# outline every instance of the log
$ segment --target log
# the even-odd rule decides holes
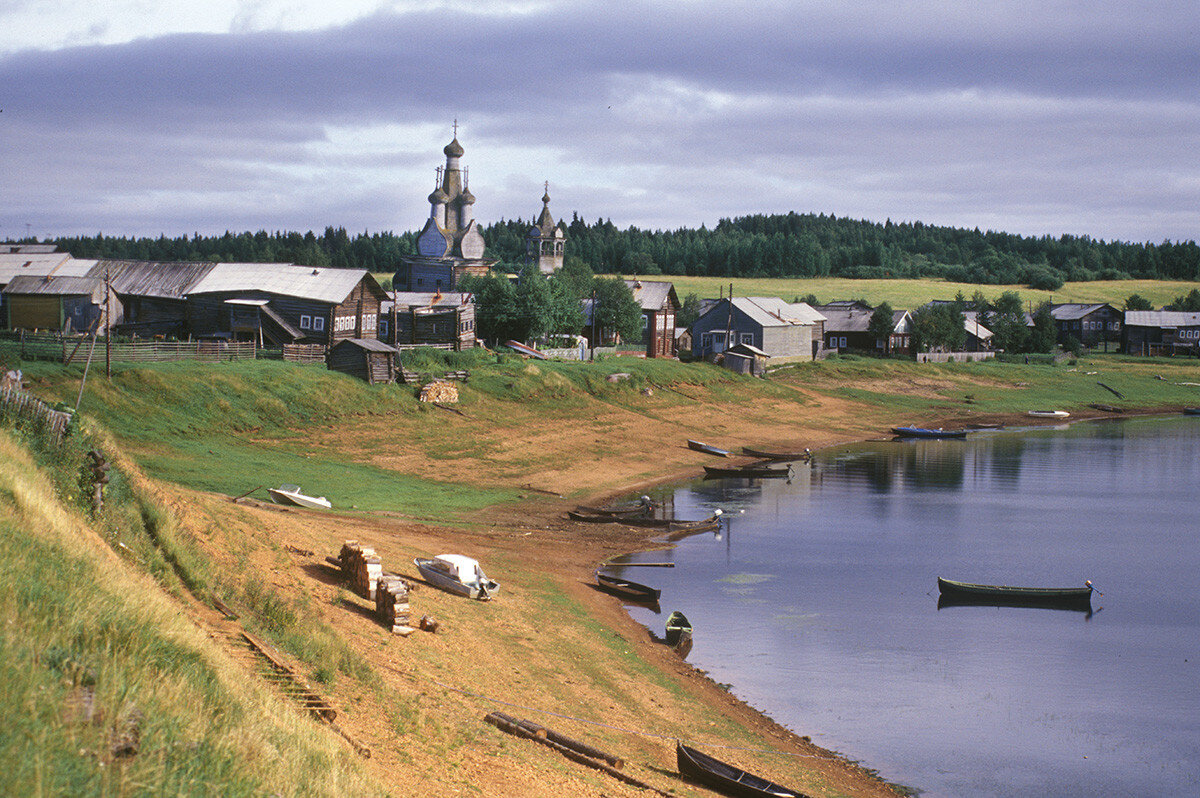
[[[592,758],[604,761],[616,768],[623,768],[624,760],[587,744],[561,734],[549,728],[540,725],[528,720],[521,720],[520,724],[540,737],[543,737]]]

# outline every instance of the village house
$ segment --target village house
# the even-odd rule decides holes
[[[432,346],[460,351],[474,347],[476,342],[475,309],[472,293],[448,292],[437,294],[398,291],[391,294],[391,299],[382,303],[378,329],[378,339],[396,347],[413,346]]]
[[[642,332],[641,343],[645,348],[646,357],[676,357],[676,349],[675,318],[681,306],[672,283],[662,281],[624,280],[642,311]],[[612,331],[602,329],[593,331],[592,320],[592,298],[586,297],[581,301],[585,324],[582,337],[586,339],[589,347],[613,343]]]
[[[15,328],[72,332],[86,332],[107,329],[110,323],[120,319],[121,303],[104,281],[88,277],[19,275],[12,278],[3,290],[9,326]]]
[[[58,269],[71,260],[69,253],[55,251],[53,245],[36,245],[5,243],[0,245],[0,322],[9,326],[7,308],[7,295],[2,292],[12,280],[20,275],[43,277],[55,274]],[[85,276],[86,270],[68,270],[63,276]]]
[[[1122,350],[1128,354],[1150,356],[1182,354],[1193,355],[1200,354],[1200,312],[1160,311],[1126,311],[1124,315]]]
[[[788,303],[776,297],[737,297],[722,299],[711,305],[692,326],[693,353],[696,358],[711,358],[738,344],[748,344],[771,358],[773,363],[782,363],[814,360],[820,350],[823,332],[824,316],[805,303]]]
[[[875,309],[860,300],[839,300],[815,306],[815,310],[825,317],[824,330],[824,349],[828,352],[851,350],[874,352],[904,353],[909,351],[911,314],[904,310],[893,311],[891,333],[887,339],[875,338],[868,330]]]
[[[1085,346],[1092,348],[1103,346],[1106,351],[1110,343],[1115,348],[1121,343],[1124,313],[1108,303],[1063,303],[1051,305],[1051,313],[1055,322],[1057,343],[1066,346],[1072,338]]]

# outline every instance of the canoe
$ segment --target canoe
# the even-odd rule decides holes
[[[634,506],[614,508],[602,507],[578,506],[575,511],[580,514],[594,516],[607,516],[613,518],[634,517],[645,516],[649,514],[652,509],[652,505],[648,504],[639,504]]]
[[[940,428],[923,428],[908,426],[892,428],[892,432],[899,437],[912,438],[938,439],[965,438],[967,434],[967,430],[957,429],[948,430]]]
[[[1125,411],[1121,408],[1106,404],[1098,403],[1090,403],[1089,407],[1103,412],[1114,413],[1124,413]]]
[[[298,485],[283,484],[278,488],[267,488],[274,503],[311,508],[331,509],[331,503],[324,497],[313,497],[301,493]]]
[[[639,528],[648,528],[663,529],[670,532],[681,531],[704,531],[719,527],[720,515],[720,510],[709,518],[696,521],[680,521],[672,519],[645,518],[633,517],[619,517],[581,513],[576,511],[568,511],[567,515],[571,520],[587,523],[616,523]]]
[[[775,452],[760,450],[749,447],[742,447],[742,453],[749,456],[771,461],[792,461],[807,460],[811,458],[811,451],[807,448],[802,451],[780,452]]]
[[[786,468],[781,468],[760,466],[726,467],[703,466],[706,477],[719,478],[731,477],[738,478],[790,478],[795,474],[790,466]]]
[[[988,585],[960,582],[938,577],[939,590],[942,597],[961,602],[969,601],[975,603],[1032,606],[1061,606],[1085,608],[1090,606],[1090,600],[1093,588],[1089,580],[1084,587],[1054,588],[1021,587],[1002,585]]]
[[[628,601],[649,604],[656,604],[660,598],[661,590],[596,570],[595,577],[598,587],[606,592]]]
[[[1183,413],[1189,415],[1200,415],[1200,407],[1183,407]]]
[[[446,591],[478,600],[488,600],[499,588],[499,584],[485,576],[476,560],[458,554],[443,554],[433,558],[415,558],[414,564],[425,581]]]
[[[673,647],[679,644],[682,636],[685,632],[690,636],[693,630],[691,623],[681,611],[676,610],[672,612],[665,622],[665,640],[667,644]]]
[[[727,795],[749,798],[761,798],[768,795],[777,798],[807,798],[804,794],[780,785],[704,754],[677,741],[677,763],[680,774],[688,779]]]
[[[1060,419],[1069,417],[1070,413],[1060,410],[1031,410],[1026,412],[1028,416],[1038,418],[1049,418]]]
[[[687,444],[690,449],[721,457],[727,457],[731,456],[731,452],[699,441],[688,439]]]

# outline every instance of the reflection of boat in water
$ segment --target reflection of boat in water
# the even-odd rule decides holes
[[[811,457],[811,451],[807,448],[802,451],[784,452],[775,452],[760,450],[749,447],[742,447],[742,453],[749,456],[771,461],[792,461],[809,460]]]
[[[680,774],[691,780],[724,794],[744,798],[760,798],[767,795],[776,798],[806,798],[803,794],[790,789],[711,757],[697,750],[677,741],[677,763]]]
[[[711,478],[791,478],[794,473],[790,465],[784,468],[750,465],[752,466],[734,467],[704,466],[705,476]]]
[[[485,576],[476,560],[462,555],[452,554],[443,554],[433,558],[415,558],[414,563],[423,579],[431,584],[444,590],[474,599],[487,600],[499,589],[499,584]]]
[[[1055,588],[1020,587],[1001,585],[988,585],[959,582],[939,577],[938,584],[940,593],[939,607],[972,605],[995,606],[1011,606],[1090,610],[1090,601],[1093,590],[1090,580],[1084,587]]]
[[[657,604],[661,594],[661,590],[596,570],[595,575],[597,585],[606,592],[628,601],[646,604]]]
[[[301,493],[298,485],[283,484],[278,488],[267,488],[268,492],[275,503],[311,508],[331,509],[331,503],[324,497],[313,497]]]
[[[959,439],[966,438],[968,432],[963,429],[924,428],[909,426],[892,428],[892,432],[899,437],[904,438],[943,439]]]

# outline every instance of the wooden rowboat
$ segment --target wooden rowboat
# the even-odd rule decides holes
[[[706,477],[717,478],[731,477],[738,478],[790,478],[795,474],[790,466],[783,468],[760,466],[728,467],[703,466]]]
[[[661,590],[596,570],[595,577],[598,587],[606,592],[628,601],[646,604],[657,604],[661,594]]]
[[[1070,414],[1066,411],[1058,410],[1031,410],[1026,412],[1028,416],[1038,418],[1045,418],[1060,419],[1069,417]]]
[[[693,630],[691,623],[681,611],[676,610],[672,612],[665,622],[665,639],[667,644],[671,646],[675,646],[680,642],[680,638],[685,632],[690,635]]]
[[[811,459],[811,451],[807,448],[802,451],[782,452],[773,452],[755,449],[750,447],[742,447],[742,453],[748,456],[755,457],[765,460],[781,462],[782,461],[798,461]]]
[[[688,439],[687,444],[690,449],[706,453],[714,456],[727,457],[731,456],[731,452],[699,441]]]
[[[922,428],[910,426],[892,428],[892,432],[896,435],[903,438],[942,439],[961,439],[967,437],[967,431],[962,429]]]
[[[1200,407],[1183,407],[1183,413],[1187,415],[1200,415]]]
[[[1058,606],[1089,609],[1093,588],[1089,580],[1084,587],[1054,588],[1021,587],[1002,585],[989,585],[960,582],[938,577],[939,590],[942,597],[956,603],[995,604],[1006,606]]]
[[[677,741],[677,763],[680,774],[688,779],[713,789],[721,793],[742,798],[761,798],[768,795],[777,798],[807,798],[803,794],[718,760]]]
[[[617,508],[578,506],[575,511],[580,514],[594,516],[605,516],[613,518],[638,517],[648,515],[653,508],[649,505],[638,505],[634,506]]]
[[[646,528],[663,529],[669,532],[702,531],[718,528],[720,521],[720,512],[708,518],[696,521],[679,521],[672,519],[642,518],[634,517],[617,517],[582,513],[575,511],[568,511],[567,515],[572,520],[587,523],[616,523],[639,528]]]

